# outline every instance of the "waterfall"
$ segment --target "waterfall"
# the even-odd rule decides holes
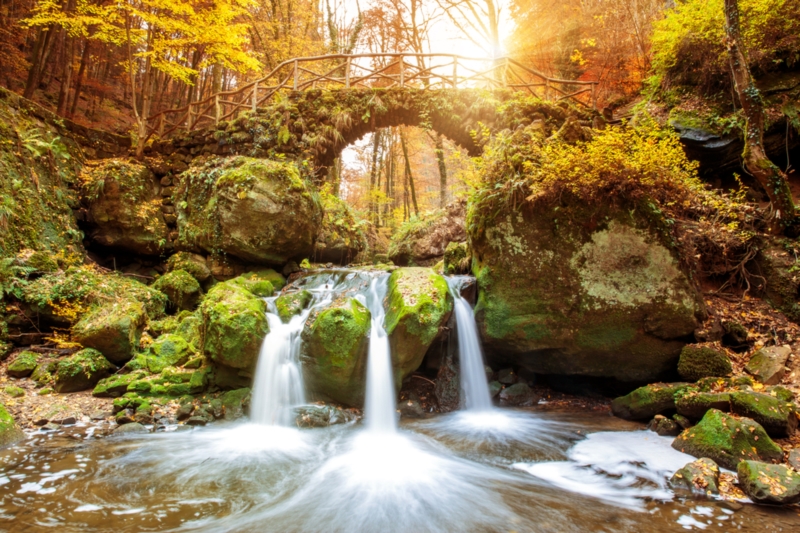
[[[465,400],[466,409],[472,411],[486,411],[492,408],[491,397],[487,381],[481,346],[473,311],[469,303],[461,296],[460,291],[463,281],[468,278],[461,276],[454,276],[447,279],[449,288],[455,302],[456,326],[459,350],[461,391]]]
[[[382,304],[387,291],[388,275],[372,279],[366,298],[362,303],[371,311],[371,322],[370,339],[367,369],[367,384],[365,408],[364,414],[367,427],[370,432],[377,433],[395,433],[397,429],[395,391],[389,340],[384,327],[385,310]],[[363,295],[359,295],[359,300],[364,299]]]

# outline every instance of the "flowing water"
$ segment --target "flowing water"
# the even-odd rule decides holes
[[[591,413],[547,413],[536,408],[512,410],[468,404],[463,412],[397,424],[390,349],[383,324],[386,275],[335,271],[304,278],[297,283],[315,294],[310,307],[324,305],[340,294],[359,298],[372,311],[365,424],[300,430],[290,426],[291,407],[303,401],[302,376],[298,365],[299,335],[310,308],[286,324],[276,323],[275,308],[270,303],[271,332],[264,343],[255,381],[253,419],[259,423],[243,422],[159,433],[97,438],[112,427],[78,425],[51,432],[36,430],[26,441],[0,452],[0,531],[118,533],[143,531],[384,533],[467,532],[546,532],[797,531],[800,523],[796,510],[731,505],[727,502],[676,500],[665,484],[671,474],[693,458],[671,449],[671,440],[641,429],[641,425]],[[470,331],[471,309],[457,305],[470,314],[457,314],[460,333]],[[483,371],[479,348],[473,354]],[[462,365],[472,356],[461,353]]]

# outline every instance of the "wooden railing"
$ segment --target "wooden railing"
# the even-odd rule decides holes
[[[425,90],[469,88],[505,88],[517,91],[524,91],[548,100],[570,99],[596,109],[596,81],[581,81],[553,78],[529,68],[510,58],[489,60],[450,54],[426,54],[390,53],[377,54],[330,55],[298,58],[284,61],[264,77],[247,83],[232,91],[221,92],[179,108],[162,111],[148,118],[147,140],[154,135],[163,138],[177,132],[190,131],[215,125],[222,121],[234,118],[242,111],[254,111],[282,92],[301,91],[316,88],[363,88],[367,89],[398,87]],[[491,63],[491,67],[485,68],[486,63]]]

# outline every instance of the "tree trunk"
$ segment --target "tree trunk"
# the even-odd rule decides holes
[[[405,162],[405,169],[410,190],[414,211],[416,216],[419,217],[419,213],[414,184],[407,148],[407,147],[402,129],[400,132],[401,144],[403,154]]]
[[[57,114],[60,116],[65,116],[69,99],[68,99],[70,87],[72,82],[74,51],[74,38],[67,36],[67,41],[64,56],[65,60],[64,71],[61,82],[57,107]]]
[[[786,177],[780,169],[770,161],[766,154],[763,144],[764,116],[763,102],[759,91],[753,82],[741,36],[738,0],[725,0],[726,34],[725,43],[727,47],[735,88],[746,119],[745,134],[745,145],[743,155],[745,167],[766,191],[770,199],[773,211],[769,219],[769,232],[776,234],[780,234],[795,221],[796,215],[791,192]]]
[[[23,94],[24,98],[30,99],[34,93],[39,81],[41,68],[42,58],[44,54],[45,44],[53,30],[49,29],[40,29],[37,38],[32,54],[31,61],[31,65]]]
[[[381,135],[380,130],[376,130],[373,134],[372,159],[371,163],[368,199],[369,210],[374,223],[375,206],[374,197],[374,193],[378,170],[378,154]]]
[[[444,148],[442,135],[437,133],[435,137],[435,152],[437,160],[440,177],[440,208],[444,208],[447,201],[447,174],[446,165],[444,157]]]
[[[90,45],[90,41],[87,39],[84,44],[80,65],[76,82],[75,90],[70,112],[69,111],[70,116],[74,116],[76,112],[83,83],[86,67],[88,62]]]

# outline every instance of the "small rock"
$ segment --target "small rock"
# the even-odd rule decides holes
[[[39,419],[34,422],[34,425],[39,426],[45,426],[49,421],[50,420],[44,419]]]
[[[191,426],[205,426],[208,422],[206,417],[200,416],[192,416],[186,420],[186,425]]]
[[[513,369],[507,368],[499,371],[497,379],[501,384],[508,385],[512,385],[518,382],[518,378],[516,374]]]
[[[794,448],[789,452],[788,457],[788,463],[791,467],[800,472],[800,448]]]
[[[6,394],[12,397],[17,398],[25,396],[25,390],[19,387],[15,386],[8,386],[3,390]]]
[[[145,426],[140,423],[132,422],[127,424],[119,426],[113,430],[112,434],[117,435],[126,434],[145,433],[149,433],[149,430]]]
[[[188,404],[181,405],[176,412],[176,416],[177,420],[181,421],[186,420],[191,417],[196,407],[191,403],[186,403]]]
[[[775,346],[759,349],[752,357],[744,369],[749,373],[754,376],[756,380],[766,385],[774,385],[779,383],[782,379],[785,373],[785,366],[792,349],[789,346]]]
[[[674,414],[672,418],[682,429],[688,429],[693,426],[692,422],[686,417],[679,414]]]
[[[702,458],[688,464],[676,472],[670,480],[670,486],[676,490],[684,490],[696,495],[710,496],[719,494],[718,486],[720,473],[718,465],[712,460],[708,458]]]
[[[117,413],[115,419],[118,425],[122,425],[132,423],[134,422],[134,412],[130,409],[126,409]]]
[[[297,426],[305,428],[323,427],[355,421],[358,417],[353,410],[347,410],[331,405],[326,405],[312,404],[298,407],[296,410],[297,414],[296,421]]]
[[[106,419],[110,414],[105,412],[99,411],[94,411],[90,416],[90,420],[94,421],[98,421]]]
[[[501,383],[497,381],[493,381],[489,383],[489,390],[491,398],[495,398],[500,393],[503,388]]]
[[[37,391],[37,395],[44,396],[44,395],[48,395],[53,393],[53,389],[49,387],[45,387]]]
[[[302,270],[296,262],[296,261],[291,260],[283,267],[282,272],[283,276],[287,277]]]
[[[398,404],[398,409],[400,412],[401,416],[411,418],[419,418],[424,415],[424,411],[420,403],[418,396],[414,393],[410,391],[408,399],[400,401]]]
[[[43,430],[53,431],[61,429],[61,428],[62,427],[57,424],[50,422],[49,422],[43,426],[42,427]]]
[[[722,342],[725,346],[729,346],[735,350],[739,351],[748,345],[748,330],[742,325],[735,322],[725,322],[723,325],[725,332],[722,338]]]
[[[800,473],[784,465],[769,464],[761,462],[745,460],[739,463],[737,470],[740,486],[745,494],[756,503],[768,504],[787,505],[800,502]]]
[[[502,390],[499,395],[501,405],[510,406],[531,406],[537,403],[538,399],[532,389],[526,383],[517,383]]]
[[[53,423],[61,425],[74,425],[77,421],[76,417],[74,416],[66,416],[66,417],[54,419],[52,421]]]
[[[656,433],[661,436],[672,436],[674,437],[680,434],[682,430],[681,426],[675,421],[662,415],[657,415],[647,424],[647,429]]]

